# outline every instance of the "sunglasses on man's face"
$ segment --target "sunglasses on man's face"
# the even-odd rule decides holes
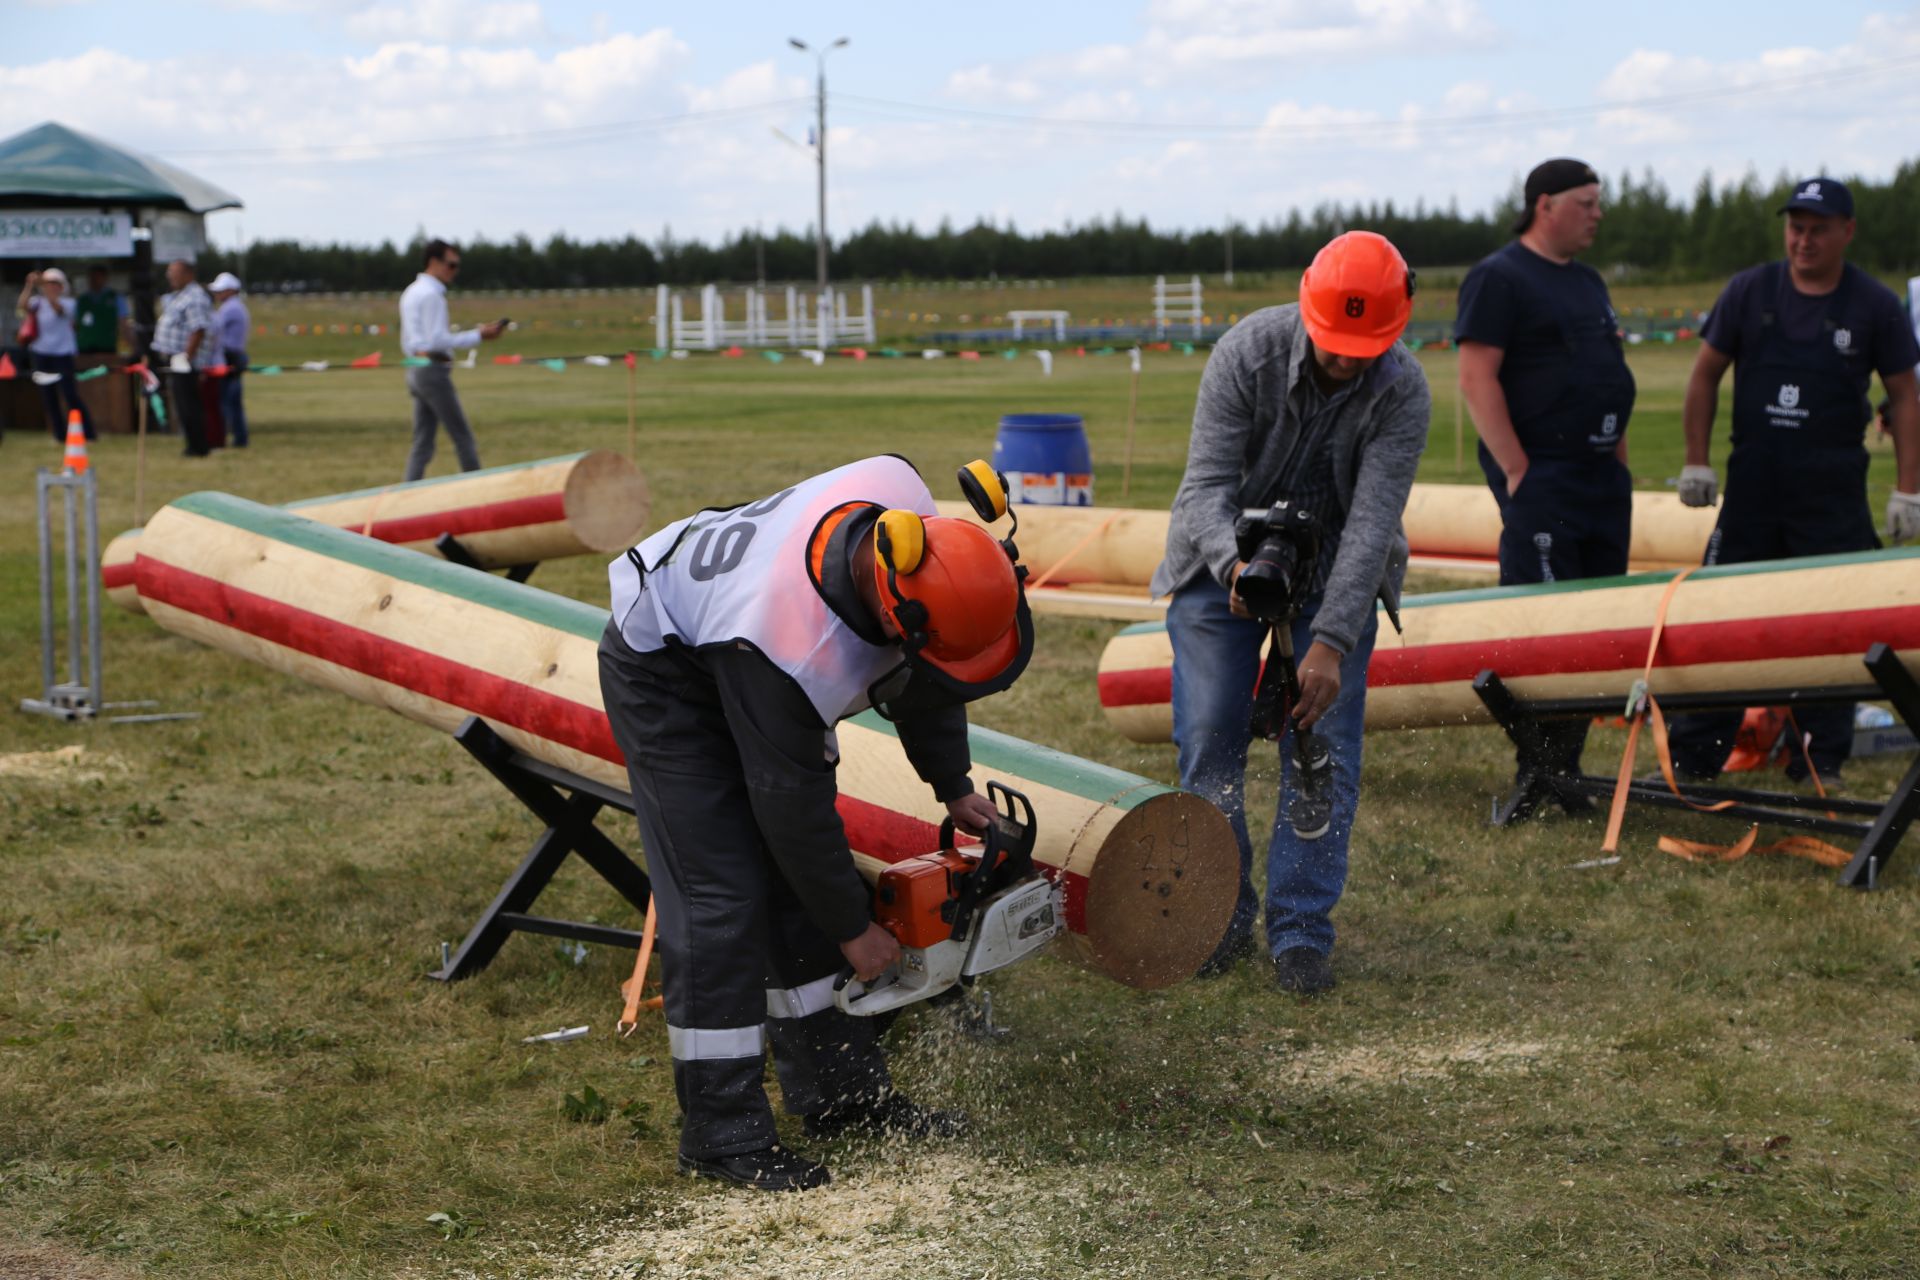
[[[461,267],[461,260],[455,259],[450,260],[443,260],[448,270],[458,271]]]

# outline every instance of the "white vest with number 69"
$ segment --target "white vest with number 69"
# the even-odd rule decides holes
[[[744,643],[755,648],[800,685],[827,727],[866,708],[868,687],[903,661],[899,646],[866,643],[834,613],[810,579],[807,560],[813,534],[827,514],[852,501],[937,515],[930,492],[911,464],[888,454],[846,465],[741,507],[705,510],[661,529],[609,565],[612,610],[624,641],[637,653],[657,652],[673,640],[695,649]]]

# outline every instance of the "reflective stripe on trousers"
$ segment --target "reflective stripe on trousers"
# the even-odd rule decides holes
[[[678,1061],[688,1061],[760,1057],[765,1053],[766,1031],[764,1025],[734,1028],[683,1028],[668,1024],[668,1034],[671,1057]]]

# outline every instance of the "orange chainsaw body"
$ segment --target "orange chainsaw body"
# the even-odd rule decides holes
[[[978,858],[947,849],[907,859],[889,866],[879,874],[875,896],[877,921],[892,933],[902,948],[924,949],[951,938],[953,926],[949,909],[960,893],[959,879],[977,867]]]

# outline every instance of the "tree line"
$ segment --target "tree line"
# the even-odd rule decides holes
[[[921,280],[1216,274],[1228,263],[1243,272],[1299,270],[1327,240],[1347,229],[1366,228],[1390,237],[1416,267],[1466,266],[1507,241],[1522,200],[1518,186],[1484,213],[1391,202],[1330,204],[1253,224],[1192,230],[1157,229],[1120,213],[1059,230],[1028,232],[983,221],[959,230],[946,221],[931,231],[876,221],[831,245],[831,273],[840,280]],[[474,288],[648,287],[813,279],[816,247],[810,230],[740,231],[714,244],[676,239],[669,228],[651,241],[632,235],[616,240],[583,241],[557,234],[540,243],[524,235],[465,244],[462,284]],[[1633,278],[1687,280],[1722,276],[1781,254],[1777,210],[1792,186],[1789,174],[1764,183],[1752,173],[1725,185],[1704,174],[1690,194],[1676,194],[1650,172],[1605,180],[1606,215],[1586,262]],[[418,271],[425,231],[403,245],[308,244],[287,240],[255,241],[244,252],[208,251],[206,270],[235,270],[257,291],[391,290]],[[1850,181],[1859,225],[1850,260],[1871,271],[1901,275],[1920,263],[1920,160],[1903,162],[1888,182]]]

